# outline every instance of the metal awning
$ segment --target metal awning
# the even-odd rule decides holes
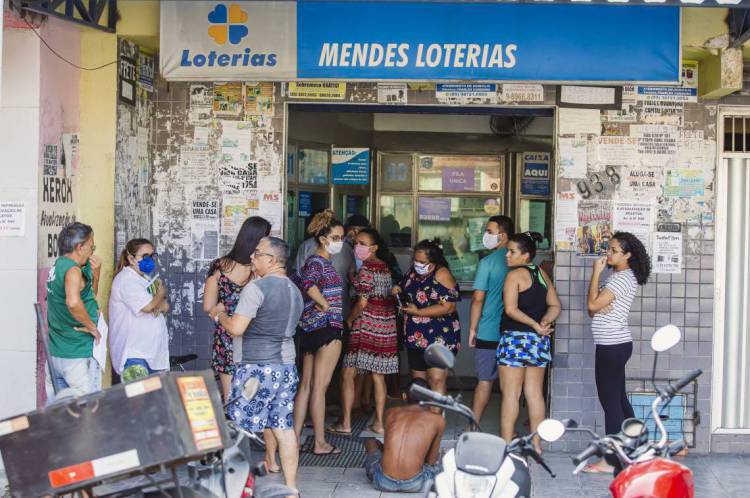
[[[720,7],[750,8],[750,0],[486,0],[491,2],[502,3],[529,4],[569,4],[592,5],[625,5],[670,6],[693,7],[711,7],[715,8]]]

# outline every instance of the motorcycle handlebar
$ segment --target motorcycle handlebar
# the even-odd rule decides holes
[[[446,396],[426,388],[413,384],[409,391],[411,396],[420,401],[429,401],[447,405],[453,405],[453,401],[450,396]]]
[[[668,386],[667,391],[670,397],[674,396],[678,392],[702,374],[702,369],[695,369],[674,383]]]
[[[599,453],[599,448],[596,443],[592,443],[583,451],[574,457],[572,458],[574,465],[578,466],[579,465],[586,460]]]

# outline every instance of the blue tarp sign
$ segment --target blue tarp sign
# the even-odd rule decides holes
[[[486,2],[349,2],[308,0],[297,3],[297,77],[376,80],[390,79],[433,80],[503,80],[552,82],[575,81],[618,81],[679,83],[681,74],[680,59],[680,7],[538,4],[502,4]]]
[[[550,157],[549,153],[523,153],[523,168],[521,182],[521,195],[545,196],[546,197],[550,195],[550,177],[549,173]]]
[[[308,217],[312,215],[312,203],[311,192],[303,191],[299,191],[298,214],[299,217]]]
[[[333,184],[342,185],[364,185],[369,184],[370,156],[368,148],[334,148],[332,150],[332,180]]]

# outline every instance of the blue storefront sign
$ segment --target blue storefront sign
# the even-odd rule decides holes
[[[549,153],[523,153],[523,168],[521,182],[521,195],[542,196],[546,197],[550,195],[550,178],[549,173],[550,157]]]
[[[663,82],[678,83],[680,78],[680,11],[677,7],[566,5],[428,2],[378,2],[300,1],[297,5],[297,76],[301,78],[455,80],[612,81]]]
[[[332,160],[332,183],[338,185],[365,185],[369,184],[370,155],[368,148],[334,148],[332,150],[331,162]]]

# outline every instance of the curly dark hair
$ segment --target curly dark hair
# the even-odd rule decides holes
[[[450,268],[449,264],[444,255],[442,247],[440,245],[440,240],[436,238],[431,240],[427,239],[421,241],[414,247],[414,252],[420,251],[424,251],[429,262],[434,264],[439,267]]]
[[[528,231],[526,232],[514,234],[509,237],[509,242],[513,242],[517,244],[522,254],[529,254],[529,261],[532,262],[536,255],[537,245],[543,241],[541,233]]]
[[[611,238],[618,241],[624,254],[630,253],[630,257],[628,261],[629,266],[633,272],[639,285],[646,285],[651,272],[651,260],[642,242],[636,236],[631,233],[625,232],[618,232]]]

